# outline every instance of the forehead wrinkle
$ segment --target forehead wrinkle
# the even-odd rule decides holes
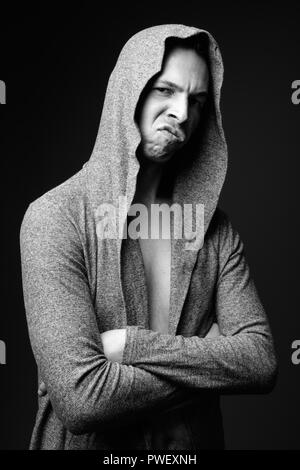
[[[179,92],[188,92],[190,95],[195,96],[208,91],[207,69],[207,65],[204,59],[193,50],[186,50],[179,47],[169,53],[160,74],[157,78],[156,82],[165,83],[166,85]]]
[[[176,90],[176,91],[183,92],[185,91],[183,87],[172,81],[167,80],[158,78],[156,82],[157,83],[164,84]],[[207,93],[207,88],[203,89],[200,87],[199,91],[197,90],[190,94],[194,96],[201,95],[206,95]]]

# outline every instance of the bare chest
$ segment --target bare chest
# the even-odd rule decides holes
[[[171,264],[171,241],[163,239],[139,239],[144,265],[146,278],[148,297],[148,302],[150,314],[150,329],[164,333],[168,333],[168,327],[170,300],[170,286]]]

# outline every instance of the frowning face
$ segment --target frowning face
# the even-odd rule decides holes
[[[138,123],[141,135],[141,148],[143,155],[153,161],[162,162],[168,161],[174,153],[185,145],[198,125],[205,102],[208,94],[209,76],[207,64],[194,50],[177,47],[167,57],[162,71],[152,86],[144,99],[140,112]]]

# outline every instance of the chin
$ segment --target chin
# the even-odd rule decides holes
[[[165,149],[158,145],[150,145],[148,146],[146,145],[143,150],[143,154],[146,159],[159,163],[159,162],[163,163],[169,161],[172,157],[176,151],[175,149]]]

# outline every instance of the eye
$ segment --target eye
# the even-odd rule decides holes
[[[173,90],[169,88],[163,87],[154,87],[156,88],[152,88],[160,94],[164,96],[171,96],[173,94]]]
[[[194,97],[190,97],[189,99],[189,103],[194,106],[195,105],[200,104],[200,102]]]
[[[197,105],[201,108],[203,108],[204,104],[205,104],[205,100],[201,99],[200,99],[196,97],[191,96],[189,100],[190,104],[193,106]]]

